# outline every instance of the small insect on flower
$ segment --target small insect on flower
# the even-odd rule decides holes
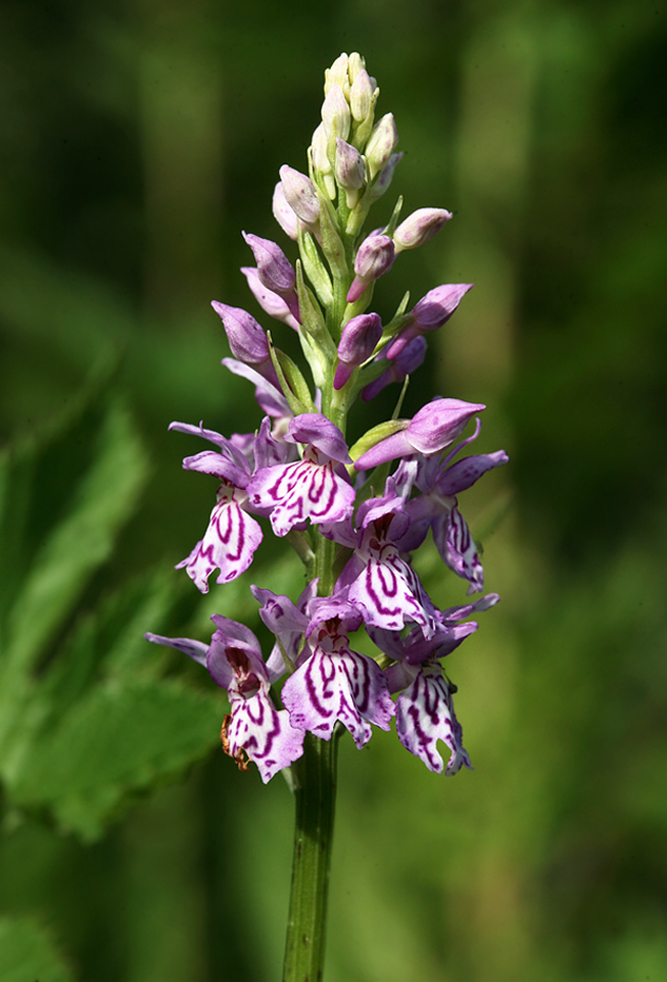
[[[221,739],[223,752],[228,756],[235,760],[240,771],[247,772],[249,768],[249,761],[243,749],[239,749],[234,755],[230,748],[230,740],[228,734],[228,729],[232,719],[232,714],[225,714],[223,721],[220,735]]]

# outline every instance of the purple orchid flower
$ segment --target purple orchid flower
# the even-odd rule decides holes
[[[428,769],[436,773],[443,773],[444,762],[437,748],[437,741],[442,740],[452,753],[445,769],[446,776],[453,776],[464,766],[472,770],[470,759],[462,744],[462,729],[455,715],[450,687],[437,660],[432,659],[423,663],[417,668],[405,665],[406,673],[413,676],[411,683],[399,697],[396,703],[396,728],[399,739],[406,749],[421,759]]]
[[[398,633],[368,627],[367,631],[375,644],[395,661],[386,671],[390,692],[401,692],[396,703],[397,733],[404,747],[423,761],[429,769],[441,774],[444,764],[437,747],[437,741],[441,740],[450,748],[451,755],[445,771],[447,775],[454,775],[464,766],[472,768],[469,757],[462,745],[462,730],[455,716],[452,698],[453,687],[446,680],[439,659],[449,654],[470,634],[477,630],[478,625],[474,621],[462,623],[465,618],[494,606],[499,600],[498,594],[490,594],[476,602],[436,613],[437,630],[431,639],[424,638],[418,628],[412,628],[404,638]]]
[[[216,432],[188,424],[173,422],[168,429],[200,436],[217,445],[218,451],[207,450],[183,460],[183,468],[213,475],[221,479],[216,500],[205,535],[196,545],[188,557],[177,564],[176,568],[184,568],[202,594],[208,592],[208,578],[216,568],[220,570],[216,583],[227,583],[237,578],[250,566],[255,552],[262,540],[263,534],[259,525],[245,510],[248,503],[246,488],[251,478],[251,466],[246,456],[230,441]]]
[[[280,640],[285,652],[290,654],[297,668],[284,684],[281,695],[293,725],[310,731],[322,739],[330,739],[336,722],[342,723],[351,734],[358,748],[364,747],[372,735],[371,723],[387,731],[396,708],[390,696],[385,675],[373,659],[350,649],[348,632],[359,629],[362,619],[359,610],[343,599],[335,596],[324,598],[314,596],[312,589],[305,591],[296,608],[287,597],[252,587],[252,593],[263,605],[260,616]],[[305,636],[305,645],[296,655],[297,640]]]
[[[430,291],[416,304],[410,314],[410,321],[399,333],[391,343],[388,353],[390,359],[396,358],[410,341],[424,333],[436,330],[445,324],[454,313],[464,295],[472,288],[473,284],[444,284]]]
[[[366,624],[391,631],[400,631],[406,623],[412,621],[418,624],[426,638],[432,637],[437,629],[436,610],[409,563],[401,554],[398,543],[407,530],[409,521],[402,498],[397,494],[392,478],[388,478],[384,497],[369,499],[360,506],[357,513],[358,539],[355,551],[343,570],[336,584],[336,592],[341,594],[360,611]],[[326,530],[339,541],[349,545],[349,532],[342,528]]]
[[[361,395],[363,401],[367,402],[374,398],[380,391],[393,382],[403,382],[406,376],[411,374],[423,363],[427,348],[427,341],[420,335],[409,342],[396,359],[387,362],[388,366],[386,371],[363,389]],[[376,361],[388,359],[386,353],[389,346],[387,345],[380,354],[376,357]]]
[[[459,444],[440,462],[437,457],[419,457],[416,470],[415,483],[421,494],[411,499],[406,505],[406,510],[411,519],[409,528],[399,544],[408,553],[419,547],[424,540],[430,526],[437,549],[443,560],[452,571],[469,582],[469,593],[481,591],[484,583],[484,574],[475,543],[465,520],[459,511],[456,495],[470,487],[487,471],[507,463],[509,458],[503,449],[489,454],[469,456],[452,464],[453,458],[468,444],[477,439],[481,426],[478,418],[474,434]]]
[[[242,624],[215,614],[212,618],[217,627],[209,647],[198,641],[180,638],[172,639],[152,634],[144,635],[148,641],[172,647],[183,652],[207,668],[214,681],[228,692],[231,711],[224,719],[221,734],[224,751],[236,761],[240,770],[248,770],[248,759],[256,764],[263,782],[267,783],[278,771],[289,766],[303,754],[304,730],[294,727],[286,710],[277,710],[269,694],[270,685],[285,671],[263,661],[259,644],[253,632]]]
[[[481,404],[473,404],[457,399],[437,397],[420,409],[411,420],[403,420],[403,428],[374,446],[360,457],[355,463],[355,470],[362,471],[397,458],[419,453],[430,455],[438,453],[448,446],[457,438],[474,415],[487,407]]]
[[[253,507],[270,510],[271,524],[276,535],[285,536],[293,527],[310,520],[313,524],[343,521],[352,514],[355,494],[343,465],[351,462],[341,430],[320,413],[301,414],[291,420],[284,438],[287,443],[304,445],[303,459],[294,463],[281,464],[260,469],[246,488]]]
[[[477,621],[466,621],[472,614],[488,610],[499,601],[499,595],[491,593],[473,603],[434,612],[436,627],[435,633],[427,639],[417,624],[409,630],[404,637],[399,631],[390,631],[367,625],[366,630],[373,641],[381,651],[402,665],[417,666],[433,658],[439,659],[447,656],[459,646],[463,640],[478,629]],[[393,666],[387,670],[391,691],[398,691],[403,687],[400,683],[400,672],[404,669]]]

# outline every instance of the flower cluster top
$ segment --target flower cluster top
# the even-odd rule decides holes
[[[468,617],[497,603],[495,593],[454,609],[437,610],[421,584],[410,561],[430,531],[445,565],[469,583],[468,593],[482,591],[484,570],[456,497],[491,469],[507,462],[505,451],[460,457],[460,452],[479,435],[481,405],[437,396],[409,419],[396,417],[374,426],[349,448],[345,435],[348,412],[358,397],[366,404],[387,385],[406,380],[424,361],[427,335],[446,323],[472,284],[444,284],[430,291],[409,309],[409,293],[386,325],[370,308],[375,282],[390,270],[400,252],[424,245],[453,217],[442,208],[420,208],[399,223],[400,199],[387,226],[362,235],[371,205],[387,191],[401,157],[393,114],[374,120],[379,90],[359,54],[342,54],[326,72],[321,118],[308,152],[308,175],[284,164],[273,198],[273,214],[284,232],[298,244],[299,258],[294,267],[276,242],[243,233],[256,265],[241,269],[264,313],[297,333],[308,371],[274,345],[272,337],[248,311],[213,301],[233,353],[222,365],[251,382],[263,417],[254,433],[225,436],[200,426],[173,422],[170,428],[204,438],[211,447],[185,459],[182,466],[216,476],[219,485],[208,528],[189,556],[180,563],[203,594],[213,573],[221,585],[247,571],[268,527],[296,549],[306,568],[307,586],[297,600],[252,586],[262,620],[276,640],[266,661],[254,634],[244,625],[216,614],[211,643],[146,634],[149,641],[177,648],[205,666],[216,683],[227,690],[231,708],[222,729],[223,748],[244,769],[254,761],[264,782],[302,756],[305,731],[329,740],[337,723],[347,728],[359,748],[369,741],[373,725],[388,730],[394,715],[400,743],[436,773],[445,769],[437,741],[449,747],[448,775],[470,765],[452,703],[453,687],[440,664],[478,625]],[[350,649],[349,635],[363,626],[378,650],[376,659]],[[474,433],[459,440],[473,419]]]

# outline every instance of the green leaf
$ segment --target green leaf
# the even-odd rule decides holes
[[[145,457],[126,409],[112,404],[104,421],[94,462],[79,484],[71,511],[50,531],[38,552],[8,617],[5,659],[13,672],[24,671],[34,664],[45,644],[70,612],[92,572],[110,556],[116,534],[132,513],[147,473]]]
[[[184,769],[205,756],[219,741],[219,730],[228,705],[221,693],[200,694],[177,680],[110,680],[98,686],[69,710],[55,728],[33,743],[11,789],[13,802],[20,807],[37,810],[48,808],[62,827],[76,832],[88,841],[99,837],[127,798],[180,775]]]
[[[73,982],[74,977],[55,948],[46,931],[30,918],[0,918],[0,982]]]

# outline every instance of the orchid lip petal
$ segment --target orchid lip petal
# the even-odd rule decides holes
[[[451,776],[457,773],[463,765],[472,770],[470,759],[462,744],[462,731],[455,715],[450,690],[438,664],[428,664],[421,667],[416,674],[412,685],[399,696],[396,706],[396,719],[397,733],[403,746],[422,760],[431,772],[442,773],[444,762],[437,748],[437,741],[442,740],[452,752],[446,768],[446,775]]]
[[[228,583],[240,576],[251,564],[254,554],[263,538],[263,533],[258,523],[240,507],[239,503],[233,497],[220,500],[212,510],[208,527],[203,539],[196,545],[188,557],[177,564],[176,568],[184,568],[202,594],[208,592],[208,578],[215,569],[219,569],[218,583]]]
[[[336,722],[341,721],[352,735],[358,748],[363,747],[371,737],[370,722],[388,731],[391,717],[395,711],[383,673],[373,659],[347,649],[329,653],[317,647],[313,653],[285,683],[282,692],[283,703],[287,707],[293,724],[308,730],[323,739],[330,739]]]
[[[277,772],[289,766],[302,756],[304,731],[294,727],[286,710],[277,710],[266,692],[261,690],[251,698],[233,700],[231,718],[226,729],[227,753],[242,764],[244,753],[257,766],[263,783],[267,783]]]
[[[355,492],[347,478],[337,473],[331,461],[321,465],[307,459],[290,464],[278,465],[258,471],[248,486],[247,491],[251,502],[254,506],[271,508],[270,517],[275,535],[284,536],[299,523],[309,520],[313,523],[343,521],[352,514]]]

